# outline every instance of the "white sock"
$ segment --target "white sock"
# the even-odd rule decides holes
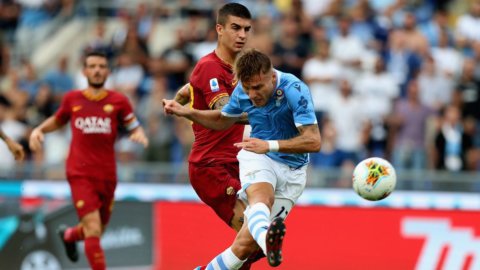
[[[270,224],[270,211],[268,207],[263,203],[257,203],[251,206],[249,210],[246,214],[247,218],[248,228],[251,234],[262,250],[266,255],[266,235],[268,228]]]
[[[206,269],[209,270],[236,270],[240,268],[246,260],[241,260],[232,252],[231,247],[229,247],[223,252],[217,256],[207,265]]]

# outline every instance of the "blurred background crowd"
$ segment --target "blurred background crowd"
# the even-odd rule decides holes
[[[276,69],[295,74],[309,85],[313,97],[323,143],[321,153],[311,155],[313,169],[340,168],[351,169],[357,161],[368,156],[381,156],[387,158],[400,170],[477,171],[480,167],[480,1],[419,0],[246,0],[240,2],[249,8],[253,16],[253,31],[248,45],[269,54]],[[190,124],[186,121],[163,116],[162,98],[172,98],[176,90],[184,84],[198,59],[216,47],[215,12],[219,6],[230,1],[198,0],[161,1],[93,0],[0,0],[0,123],[5,132],[28,148],[27,140],[31,129],[53,113],[65,92],[86,87],[86,80],[81,74],[83,53],[92,49],[105,51],[109,58],[112,72],[106,87],[125,93],[130,99],[151,140],[149,148],[143,149],[122,138],[117,143],[118,161],[164,164],[171,168],[184,164],[193,140]],[[69,144],[69,130],[65,130],[47,135],[44,152],[34,155],[29,152],[27,162],[15,164],[4,145],[0,144],[1,167],[7,169],[17,166],[63,166]]]

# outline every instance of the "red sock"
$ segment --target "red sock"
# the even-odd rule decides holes
[[[100,241],[99,237],[87,237],[89,238],[85,238],[84,245],[85,243],[85,253],[90,265],[91,269],[94,270],[105,270],[106,268],[106,263],[104,253],[100,245]]]
[[[65,241],[70,242],[74,242],[82,240],[84,240],[85,237],[83,231],[83,227],[81,226],[74,226],[76,227],[71,227],[66,230],[64,234],[64,237]]]

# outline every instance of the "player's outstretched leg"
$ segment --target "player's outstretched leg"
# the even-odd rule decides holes
[[[65,233],[69,228],[65,225],[60,225],[57,231],[62,242],[63,242],[67,256],[72,262],[77,262],[79,257],[77,247],[76,241],[67,241],[65,238]]]
[[[267,231],[266,240],[267,256],[268,262],[270,266],[275,267],[280,265],[282,261],[282,247],[283,241],[286,231],[286,227],[284,223],[284,219],[280,217],[275,217],[271,223]]]

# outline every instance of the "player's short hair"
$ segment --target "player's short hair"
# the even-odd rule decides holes
[[[272,64],[270,58],[265,54],[257,50],[253,49],[249,49],[244,51],[238,58],[235,63],[234,70],[236,78],[240,81],[248,81],[255,76],[268,73],[272,68]]]
[[[93,56],[105,58],[107,61],[108,63],[108,58],[105,52],[101,51],[100,51],[90,50],[92,51],[87,51],[84,56],[84,60],[83,63],[85,68],[87,64],[86,61],[88,58]]]
[[[224,5],[219,9],[216,22],[219,24],[224,26],[226,24],[228,16],[233,16],[242,18],[247,19],[251,19],[252,17],[250,11],[244,5],[237,3],[229,3]]]

